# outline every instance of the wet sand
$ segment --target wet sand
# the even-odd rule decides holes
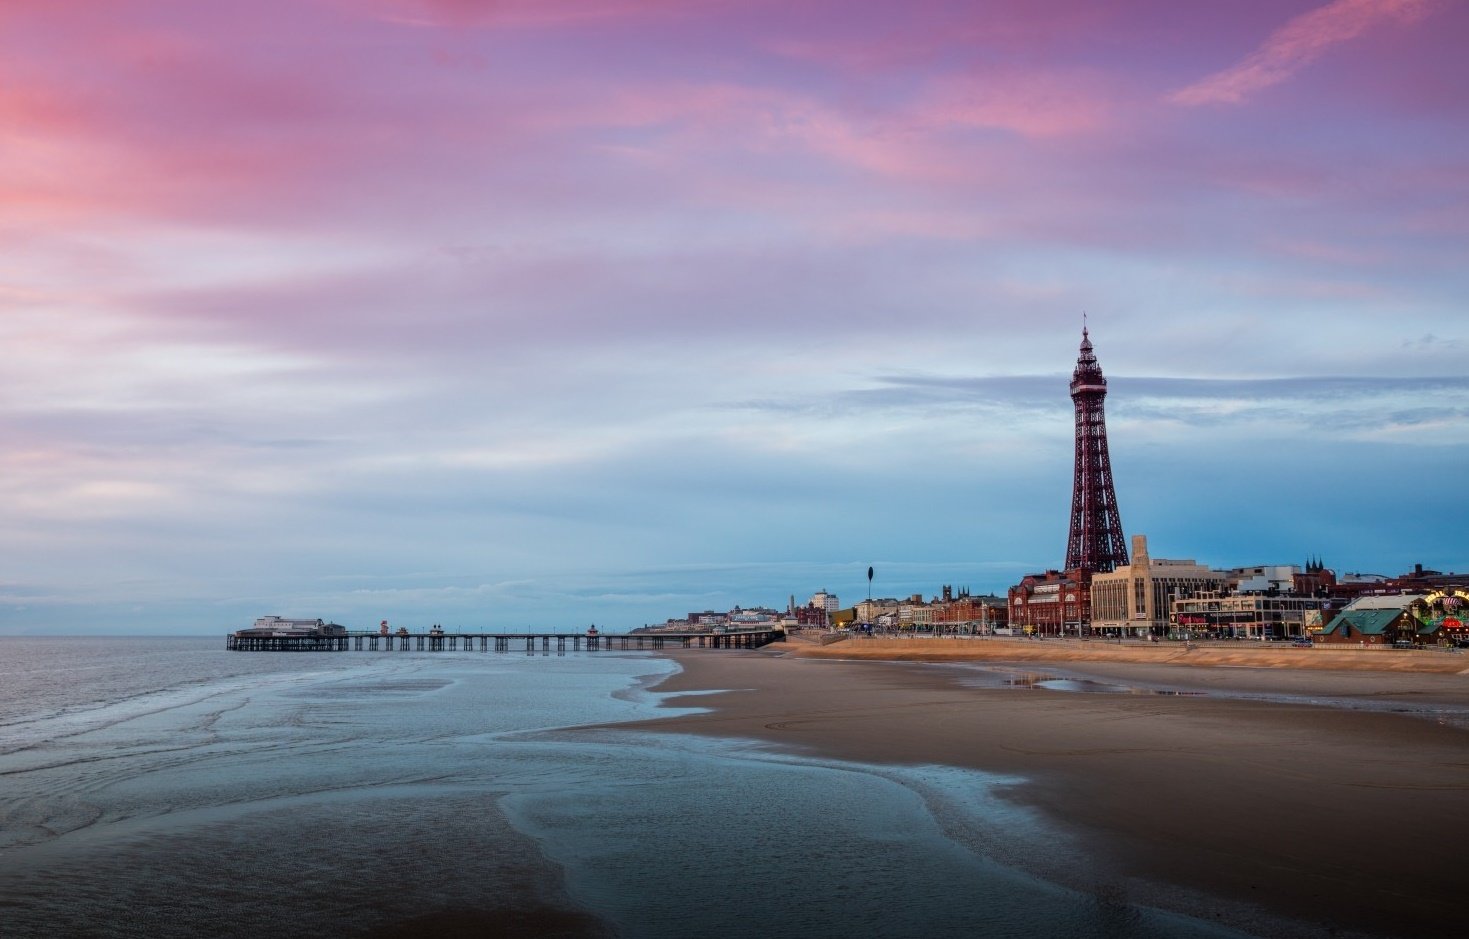
[[[1041,876],[1107,897],[1174,909],[1267,935],[1445,936],[1462,930],[1463,846],[1469,843],[1469,732],[1434,711],[1469,713],[1469,676],[1359,668],[1219,667],[1072,654],[1040,663],[1004,654],[1027,643],[974,643],[964,665],[849,660],[834,654],[861,646],[851,641],[822,648],[795,642],[754,652],[674,652],[684,670],[655,689],[662,692],[726,690],[668,703],[711,708],[713,712],[621,726],[761,740],[803,753],[863,763],[946,764],[1024,778],[1003,793],[1056,823],[1075,840],[1066,858],[1001,857]],[[1063,667],[1066,675],[1113,685],[1184,693],[1072,693],[1039,688],[1029,681]],[[1233,697],[1234,693],[1332,701],[1333,706]]]

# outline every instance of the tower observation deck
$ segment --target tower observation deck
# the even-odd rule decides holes
[[[1079,356],[1070,387],[1075,411],[1075,457],[1073,495],[1065,569],[1069,571],[1081,569],[1091,573],[1111,571],[1128,560],[1112,478],[1105,426],[1104,407],[1107,384],[1084,326]]]

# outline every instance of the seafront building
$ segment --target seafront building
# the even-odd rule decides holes
[[[1008,626],[1007,599],[993,595],[973,596],[966,589],[954,594],[949,586],[944,586],[941,598],[933,600],[930,621],[936,630],[947,632],[986,634]]]
[[[1173,600],[1168,633],[1175,638],[1205,638],[1286,639],[1307,638],[1322,628],[1323,614],[1331,602],[1329,598],[1299,596],[1292,594],[1230,594],[1219,596],[1203,595]]]
[[[670,618],[662,623],[631,629],[631,633],[674,633],[708,632],[714,633],[783,630],[795,629],[798,625],[794,615],[763,607],[744,608],[736,606],[727,612],[707,610],[690,612],[682,619]]]
[[[901,604],[896,598],[880,598],[858,601],[854,606],[855,620],[860,623],[889,626],[895,624]]]
[[[898,627],[910,627],[919,632],[931,632],[933,621],[933,607],[924,601],[921,594],[915,594],[899,606],[898,613]]]
[[[1109,572],[1100,572],[1092,575],[1090,595],[1090,621],[1092,630],[1108,635],[1161,636],[1168,634],[1173,601],[1203,593],[1218,595],[1226,590],[1229,578],[1226,573],[1212,570],[1191,560],[1170,560],[1150,557],[1145,536],[1140,534],[1132,537],[1132,561]]]
[[[851,607],[831,613],[829,625],[851,624],[857,627],[882,632],[912,632],[918,634],[984,635],[1007,626],[1007,599],[994,595],[974,596],[966,589],[955,590],[951,585],[943,585],[940,595],[925,600],[922,594],[914,594],[904,599],[878,598],[859,601]]]
[[[1387,595],[1406,593],[1428,593],[1446,590],[1463,590],[1469,582],[1469,576],[1427,569],[1420,563],[1414,565],[1414,570],[1394,577],[1377,574],[1349,573],[1343,574],[1333,590],[1338,596],[1353,597],[1373,594]]]
[[[767,630],[781,627],[784,618],[774,609],[763,608],[741,609],[737,607],[726,616],[725,625],[730,628]]]
[[[823,589],[813,595],[809,601],[808,605],[816,608],[823,609],[829,613],[834,613],[841,608],[840,602],[838,596]]]
[[[1027,635],[1055,636],[1084,634],[1090,627],[1090,600],[1091,578],[1085,571],[1064,572],[1049,570],[1041,573],[1027,575],[1008,591],[1008,621],[1010,628]]]
[[[1336,616],[1315,638],[1324,644],[1339,644],[1366,645],[1397,644],[1418,645],[1436,632],[1432,624],[1416,614],[1427,596],[1422,594],[1399,594],[1395,595],[1366,595],[1354,600]]]
[[[1223,572],[1228,579],[1228,587],[1230,591],[1245,594],[1263,593],[1261,594],[1295,592],[1299,570],[1293,565],[1257,565],[1248,567],[1235,568]]]
[[[1465,620],[1469,607],[1469,577],[1457,575],[1445,576],[1432,571],[1432,576],[1451,580],[1459,586],[1444,586],[1426,593],[1378,594],[1360,596],[1349,604],[1312,638],[1324,644],[1389,645],[1401,647],[1449,646],[1462,647],[1469,646],[1469,623]]]
[[[237,631],[235,635],[247,638],[292,638],[316,636],[345,636],[347,631],[345,627],[334,623],[328,623],[321,619],[296,619],[286,618],[276,615],[258,617],[249,628]]]
[[[843,617],[838,596],[823,589],[813,595],[804,607],[797,607],[792,595],[788,612],[797,626],[808,628],[827,628],[836,624],[840,621],[851,622],[856,618],[850,609]]]

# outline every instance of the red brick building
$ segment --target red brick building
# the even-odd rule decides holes
[[[937,627],[968,625],[982,626],[987,628],[1004,627],[1008,624],[1007,602],[997,596],[977,597],[965,594],[955,597],[947,596],[932,603],[931,623]]]
[[[1018,632],[1042,635],[1079,635],[1089,630],[1090,614],[1090,572],[1079,569],[1067,572],[1053,570],[1026,576],[1008,592],[1010,626]]]

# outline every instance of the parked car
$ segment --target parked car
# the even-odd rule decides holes
[[[1311,639],[1299,638],[1293,641],[1292,644],[1294,647],[1305,648],[1309,648],[1313,647],[1313,643]]]

